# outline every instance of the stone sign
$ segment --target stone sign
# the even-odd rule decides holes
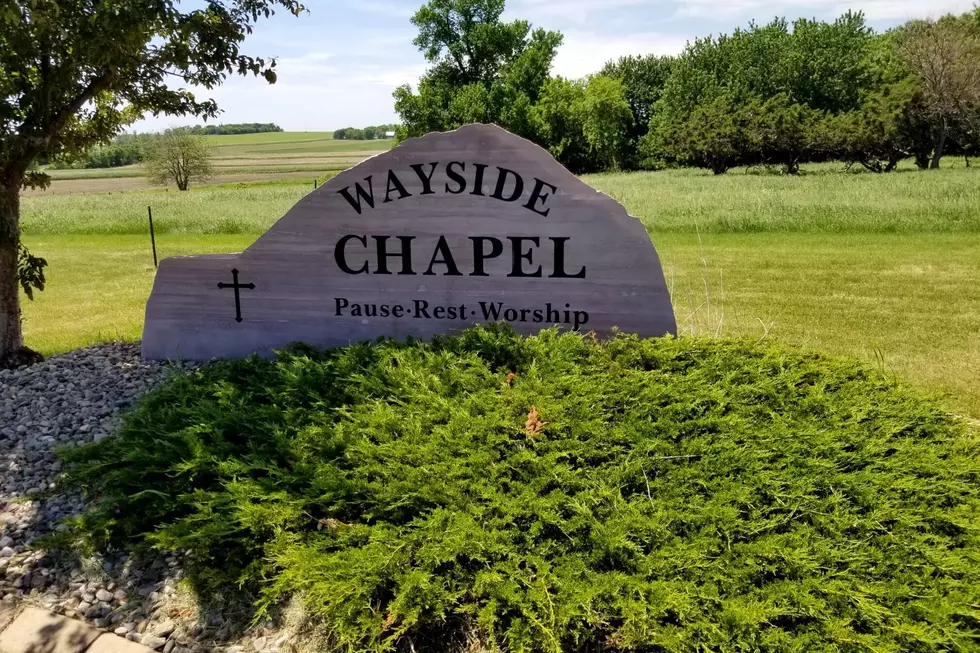
[[[424,338],[482,322],[506,322],[527,335],[554,325],[606,335],[614,327],[648,337],[676,332],[676,325],[660,263],[644,226],[618,203],[573,176],[543,149],[494,125],[468,125],[456,131],[409,140],[344,172],[303,198],[251,246],[240,254],[175,257],[162,261],[147,306],[142,348],[144,359],[202,360],[264,354],[296,340],[324,348],[386,336]]]

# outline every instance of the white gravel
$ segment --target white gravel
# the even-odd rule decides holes
[[[198,614],[196,606],[187,607],[179,582],[183,575],[178,557],[161,555],[150,560],[135,560],[122,553],[111,558],[79,559],[30,547],[36,537],[64,528],[59,521],[79,513],[84,505],[79,497],[47,496],[55,488],[61,466],[52,450],[57,446],[76,446],[108,437],[119,424],[119,413],[145,392],[160,384],[171,373],[181,373],[179,366],[140,362],[139,344],[114,343],[77,350],[31,367],[0,371],[0,599],[33,603],[167,653],[197,651],[276,650],[276,638],[267,627],[245,633],[246,624],[236,624],[219,616]]]

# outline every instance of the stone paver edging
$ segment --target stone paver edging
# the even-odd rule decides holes
[[[17,615],[17,607],[3,601],[0,605],[0,653],[154,653],[151,649],[93,627],[81,621],[74,620],[36,607],[26,607]]]

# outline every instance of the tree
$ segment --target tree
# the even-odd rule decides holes
[[[586,85],[585,94],[579,106],[582,127],[584,135],[602,168],[622,168],[620,156],[624,144],[628,139],[628,132],[633,116],[625,97],[622,83],[618,80],[600,75],[590,77]]]
[[[587,80],[567,80],[558,76],[545,83],[538,101],[531,111],[534,128],[540,140],[560,163],[575,173],[593,172],[623,166],[619,157],[628,134],[633,115],[624,97],[623,86],[619,80],[596,74]]]
[[[549,75],[552,62],[563,37],[558,33],[539,29],[532,31],[528,21],[501,22],[505,0],[431,0],[411,18],[420,32],[414,42],[431,65],[419,82],[417,94],[407,84],[395,90],[395,108],[403,120],[397,131],[400,139],[424,135],[429,132],[454,129],[468,122],[493,122],[528,138],[536,138],[532,107],[537,103]]]
[[[752,142],[757,143],[760,149],[760,160],[768,164],[781,164],[786,174],[798,174],[800,163],[820,157],[827,149],[822,126],[823,112],[815,110],[804,104],[792,102],[787,94],[782,93],[765,101],[748,126],[755,132]]]
[[[980,30],[973,15],[958,17],[949,15],[937,21],[919,20],[909,22],[902,29],[896,43],[901,57],[920,82],[922,89],[922,115],[932,126],[935,140],[930,168],[938,169],[950,134],[970,121],[980,103]]]
[[[761,163],[761,131],[758,125],[763,104],[757,97],[743,102],[730,94],[723,94],[712,101],[696,108],[690,115],[680,121],[653,120],[649,134],[644,139],[643,147],[649,157],[661,156],[671,162],[710,169],[716,175],[723,174],[734,166]]]
[[[625,57],[606,63],[600,74],[620,81],[623,86],[624,96],[632,114],[632,120],[618,157],[620,165],[627,168],[639,167],[638,152],[639,141],[648,133],[654,106],[659,99],[670,76],[676,59],[672,57],[650,55],[643,57]]]
[[[495,81],[502,67],[514,58],[525,48],[529,25],[526,21],[500,22],[505,5],[504,0],[431,0],[410,19],[420,31],[414,43],[435,68],[428,73],[460,88],[472,83],[480,83],[488,87]]]
[[[280,127],[273,123],[234,123],[230,124],[208,125],[198,125],[186,128],[191,134],[208,135],[221,135],[244,134],[278,132],[285,131]]]
[[[881,173],[893,171],[901,160],[911,155],[920,160],[923,156],[927,159],[932,146],[928,125],[923,125],[917,117],[916,105],[921,95],[917,84],[911,78],[885,86],[868,95],[860,109],[828,118],[826,124],[826,132],[830,150],[834,156],[850,164],[857,163],[872,172]]]
[[[184,129],[177,128],[168,130],[154,139],[145,157],[145,164],[150,182],[159,185],[168,185],[173,182],[181,192],[188,190],[191,181],[205,181],[213,176],[213,167],[210,147],[205,136],[195,135]]]
[[[41,259],[21,255],[19,194],[22,187],[45,187],[48,177],[31,167],[37,159],[79,155],[98,143],[103,143],[146,112],[215,117],[218,108],[213,100],[199,101],[189,90],[172,88],[167,82],[177,77],[190,85],[212,89],[233,73],[262,75],[270,82],[275,82],[274,62],[242,54],[239,46],[257,21],[281,8],[298,15],[304,8],[295,0],[208,0],[182,12],[179,0],[156,0],[152,2],[95,2],[91,0],[34,0],[0,4],[0,367],[38,360],[39,356],[23,348],[18,286],[38,279],[37,273],[22,275],[17,268],[30,270]]]
[[[980,106],[971,115],[967,117],[954,133],[953,136],[959,147],[960,152],[964,157],[966,166],[971,168],[971,159],[980,156]]]
[[[871,87],[875,72],[871,57],[876,45],[874,32],[866,24],[862,13],[848,11],[831,23],[804,18],[794,21],[791,35],[787,42],[786,61],[781,68],[785,78],[780,83],[786,85],[777,91],[786,94],[791,103],[799,104],[817,111],[839,114],[860,107],[862,93]]]
[[[583,111],[579,110],[585,98],[585,84],[581,81],[565,79],[559,76],[551,79],[545,83],[539,100],[533,110],[541,139],[545,142],[551,154],[565,167],[577,174],[598,170],[590,149],[590,145],[585,136],[582,120]]]
[[[724,171],[734,160],[742,164],[780,162],[788,173],[796,172],[802,162],[824,156],[823,116],[858,109],[863,95],[876,83],[875,57],[877,38],[865,24],[862,14],[848,12],[832,23],[801,19],[791,25],[782,18],[761,26],[752,24],[731,34],[697,39],[669,64],[669,73],[651,110],[651,128],[657,131],[642,137],[641,148],[648,160],[670,162],[696,161],[716,171]],[[698,123],[710,131],[698,135],[696,128]],[[727,107],[736,113],[726,117],[723,112]],[[743,148],[756,146],[763,149],[751,151]],[[754,104],[767,104],[765,109]]]

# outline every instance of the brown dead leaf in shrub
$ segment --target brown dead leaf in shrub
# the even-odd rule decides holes
[[[547,422],[540,421],[536,407],[532,406],[525,424],[525,433],[527,438],[529,439],[540,434]]]
[[[397,617],[393,614],[389,612],[387,615],[383,626],[384,630],[386,630],[393,626],[397,620]]]
[[[511,386],[513,385],[513,381],[515,380],[517,376],[515,373],[512,372],[507,374],[506,380],[506,384],[507,386]]]
[[[349,527],[349,525],[332,518],[327,518],[325,519],[319,519],[317,523],[317,531],[325,528],[331,533],[335,532],[342,527]]]

